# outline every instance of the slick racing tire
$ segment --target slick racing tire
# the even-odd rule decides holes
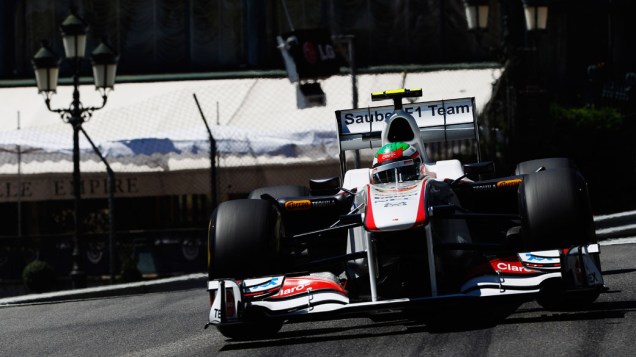
[[[264,187],[256,189],[249,194],[248,199],[261,199],[261,195],[268,194],[276,199],[287,197],[292,197],[309,196],[309,191],[306,187],[298,185],[281,185],[277,186],[272,186]]]
[[[539,170],[544,171],[542,170],[560,169],[567,168],[571,169],[576,170],[576,166],[572,160],[568,158],[546,158],[544,159],[539,159],[527,161],[522,162],[518,164],[515,170],[515,175],[528,174],[534,173]]]
[[[592,213],[586,183],[582,176],[577,171],[567,168],[541,171],[525,175],[519,190],[519,211],[521,215],[522,226],[521,233],[523,240],[523,248],[527,250],[538,250],[561,249],[575,245],[591,244],[596,242]]]
[[[278,210],[269,202],[265,200],[257,200],[241,199],[221,203],[213,213],[210,224],[208,238],[208,271],[210,279],[221,278],[241,279],[271,274],[278,271],[279,245],[281,226],[281,219]]]

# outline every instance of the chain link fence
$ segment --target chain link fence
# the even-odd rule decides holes
[[[297,109],[297,86],[284,78],[252,78],[121,84],[110,94],[106,108],[96,112],[83,126],[115,173],[115,228],[118,251],[132,248],[139,267],[148,271],[179,271],[174,262],[182,261],[180,271],[205,267],[205,233],[210,214],[215,204],[211,192],[216,184],[216,202],[243,197],[256,188],[273,185],[307,185],[310,178],[340,176],[340,169],[335,110],[352,108],[353,85],[351,76],[341,74],[319,82],[326,95],[326,106]],[[71,127],[54,114],[47,111],[32,88],[12,88],[10,94],[0,89],[0,95],[19,105],[21,120],[20,130],[4,123],[0,129],[0,212],[16,225],[6,225],[0,235],[4,249],[0,262],[15,271],[27,258],[14,263],[9,252],[22,251],[24,256],[45,257],[52,261],[68,262],[70,235],[73,231],[72,148]],[[421,101],[476,96],[478,108],[483,108],[490,95],[491,81],[499,75],[498,68],[432,72],[362,74],[357,77],[356,87],[360,94],[359,107],[386,105],[371,102],[369,92],[404,87],[425,87]],[[108,221],[106,168],[85,138],[80,136],[82,191],[82,242],[87,270],[92,274],[106,274]],[[473,141],[430,144],[427,148],[429,157],[435,160],[457,157],[475,157],[477,146]],[[63,107],[71,96],[70,88],[61,87],[52,101],[52,107]],[[215,144],[216,177],[211,177],[211,148],[204,118],[208,122]],[[88,106],[101,100],[94,93],[82,88],[82,101]],[[361,167],[370,167],[373,150],[361,150]],[[354,153],[347,153],[348,167],[354,167]],[[68,264],[58,264],[59,270],[69,270]],[[431,83],[438,83],[435,88],[425,86]]]
[[[354,83],[360,98],[359,103],[352,103],[353,91],[352,77],[346,75],[334,76],[320,82],[326,97],[326,105],[302,109],[297,108],[298,87],[284,78],[254,78],[121,84],[111,93],[106,109],[96,112],[83,126],[116,174],[115,195],[118,199],[178,196],[198,196],[180,205],[190,207],[203,196],[218,203],[228,199],[243,197],[258,187],[289,184],[307,185],[309,178],[339,176],[339,152],[335,111],[357,106],[362,108],[388,104],[371,102],[369,92],[391,88],[424,87],[422,101],[475,96],[478,111],[483,109],[490,98],[493,84],[501,73],[499,68],[484,69],[367,74],[359,75]],[[0,128],[0,185],[6,192],[0,192],[0,203],[36,202],[69,200],[73,198],[71,127],[41,105],[32,105],[38,101],[35,90],[16,88],[15,101],[22,103],[22,125],[21,129]],[[105,199],[108,195],[106,168],[86,139],[80,136],[82,187],[82,199]],[[427,146],[428,156],[434,160],[457,158],[468,161],[477,159],[478,147],[476,141],[434,143]],[[70,95],[70,88],[62,87],[52,101],[52,107],[61,107]],[[360,166],[369,167],[373,150],[362,150]],[[100,101],[96,94],[82,91],[82,101],[88,103]],[[204,119],[209,125],[215,144],[212,149]],[[354,167],[352,153],[347,153],[348,167]],[[214,205],[197,204],[208,212]],[[216,167],[216,177],[211,178],[212,161]],[[493,140],[492,130],[486,129],[486,137]],[[179,207],[181,211],[195,214],[192,210]],[[215,188],[219,197],[210,197]]]

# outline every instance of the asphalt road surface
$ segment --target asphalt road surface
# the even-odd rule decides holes
[[[208,311],[208,298],[204,288],[200,289],[68,302],[0,307],[0,356],[212,356],[216,355],[239,356],[283,356],[309,355],[332,356],[401,356],[420,355],[455,356],[636,356],[636,244],[608,245],[602,248],[602,261],[606,284],[610,288],[592,307],[582,311],[549,312],[542,309],[534,302],[524,304],[516,312],[494,327],[445,332],[432,332],[425,325],[398,318],[380,322],[362,318],[318,322],[286,324],[275,339],[246,342],[226,339],[213,328],[203,330]]]

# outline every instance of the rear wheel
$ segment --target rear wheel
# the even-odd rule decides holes
[[[281,220],[278,211],[270,202],[263,200],[255,200],[243,199],[224,202],[220,204],[213,214],[210,224],[208,244],[208,271],[210,279],[219,278],[229,278],[240,279],[271,274],[278,271],[280,233],[281,229]]]

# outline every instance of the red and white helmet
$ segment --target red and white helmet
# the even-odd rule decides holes
[[[422,177],[421,165],[422,161],[419,153],[414,146],[404,142],[393,142],[385,145],[378,150],[375,155],[371,172],[371,182],[376,184],[379,183],[400,182],[418,179]]]

